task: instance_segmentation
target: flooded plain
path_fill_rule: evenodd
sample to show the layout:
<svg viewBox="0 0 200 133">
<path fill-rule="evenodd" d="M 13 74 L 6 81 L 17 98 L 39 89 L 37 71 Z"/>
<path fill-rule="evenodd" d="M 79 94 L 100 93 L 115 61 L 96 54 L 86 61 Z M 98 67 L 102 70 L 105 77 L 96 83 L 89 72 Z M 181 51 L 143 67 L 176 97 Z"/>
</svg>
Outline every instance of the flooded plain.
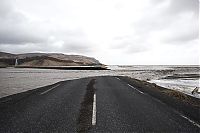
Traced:
<svg viewBox="0 0 200 133">
<path fill-rule="evenodd" d="M 199 94 L 191 94 L 192 90 L 196 87 L 200 87 L 199 83 L 200 81 L 199 75 L 200 67 L 198 66 L 107 66 L 112 70 L 66 70 L 46 69 L 42 69 L 20 68 L 0 68 L 0 97 L 2 97 L 13 94 L 29 90 L 48 85 L 61 81 L 68 80 L 76 79 L 80 78 L 98 76 L 127 76 L 141 80 L 144 80 L 170 89 L 174 89 L 185 93 L 199 98 Z M 183 76 L 186 75 L 187 77 Z M 177 77 L 178 74 L 178 79 Z"/>
</svg>

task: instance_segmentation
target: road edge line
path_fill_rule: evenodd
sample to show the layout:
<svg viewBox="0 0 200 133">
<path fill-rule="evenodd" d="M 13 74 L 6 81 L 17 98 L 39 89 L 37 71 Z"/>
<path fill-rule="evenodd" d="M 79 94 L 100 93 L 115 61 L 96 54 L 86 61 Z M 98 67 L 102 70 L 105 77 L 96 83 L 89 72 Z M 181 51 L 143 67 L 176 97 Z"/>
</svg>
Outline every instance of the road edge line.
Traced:
<svg viewBox="0 0 200 133">
<path fill-rule="evenodd" d="M 41 95 L 45 94 L 50 91 L 59 86 L 61 85 L 59 84 L 57 84 L 57 85 L 39 94 Z"/>
<path fill-rule="evenodd" d="M 180 116 L 187 120 L 191 123 L 199 128 L 200 128 L 200 125 L 187 117 L 181 114 L 180 115 Z"/>
<path fill-rule="evenodd" d="M 128 86 L 138 91 L 139 93 L 143 94 L 145 93 L 137 89 L 129 84 L 127 84 Z"/>
<path fill-rule="evenodd" d="M 114 77 L 119 80 L 121 80 L 117 77 Z"/>
</svg>

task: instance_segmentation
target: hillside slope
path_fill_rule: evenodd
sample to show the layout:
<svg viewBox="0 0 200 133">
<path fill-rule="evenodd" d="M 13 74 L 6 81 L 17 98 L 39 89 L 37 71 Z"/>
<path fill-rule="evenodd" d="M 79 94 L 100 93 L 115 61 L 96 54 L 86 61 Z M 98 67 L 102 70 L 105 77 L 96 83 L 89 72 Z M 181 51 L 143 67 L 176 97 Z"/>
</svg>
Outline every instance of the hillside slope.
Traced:
<svg viewBox="0 0 200 133">
<path fill-rule="evenodd" d="M 57 53 L 32 53 L 18 54 L 14 54 L 2 52 L 0 52 L 0 65 L 1 67 L 6 66 L 14 66 L 15 64 L 16 59 L 18 59 L 18 65 L 21 66 L 89 66 L 102 65 L 99 61 L 95 59 L 95 58 L 78 55 L 68 55 Z"/>
</svg>

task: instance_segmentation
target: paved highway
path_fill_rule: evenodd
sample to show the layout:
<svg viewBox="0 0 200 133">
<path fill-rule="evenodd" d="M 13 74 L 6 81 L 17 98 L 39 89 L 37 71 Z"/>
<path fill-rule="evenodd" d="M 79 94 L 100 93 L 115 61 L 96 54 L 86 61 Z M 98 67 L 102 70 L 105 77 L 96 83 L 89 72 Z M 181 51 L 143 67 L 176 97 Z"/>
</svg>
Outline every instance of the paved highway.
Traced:
<svg viewBox="0 0 200 133">
<path fill-rule="evenodd" d="M 162 132 L 200 132 L 200 126 L 196 123 L 185 116 L 184 116 L 165 104 L 138 89 L 115 77 L 111 77 L 96 77 L 60 82 L 56 84 L 33 90 L 28 92 L 15 95 L 0 99 L 0 132 Z"/>
</svg>

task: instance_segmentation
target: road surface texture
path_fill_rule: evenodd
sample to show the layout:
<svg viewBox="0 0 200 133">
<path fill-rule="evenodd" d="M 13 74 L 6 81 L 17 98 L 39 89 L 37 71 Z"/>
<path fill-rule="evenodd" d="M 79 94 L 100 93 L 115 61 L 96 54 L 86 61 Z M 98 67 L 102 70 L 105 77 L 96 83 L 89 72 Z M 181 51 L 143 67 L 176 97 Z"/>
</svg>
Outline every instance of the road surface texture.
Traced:
<svg viewBox="0 0 200 133">
<path fill-rule="evenodd" d="M 30 91 L 10 96 L 0 99 L 0 132 L 42 132 L 191 132 L 200 132 L 200 125 L 182 115 L 172 108 L 163 103 L 157 99 L 141 91 L 116 77 L 106 76 L 108 77 L 94 77 L 68 81 L 63 81 L 55 84 Z"/>
</svg>

